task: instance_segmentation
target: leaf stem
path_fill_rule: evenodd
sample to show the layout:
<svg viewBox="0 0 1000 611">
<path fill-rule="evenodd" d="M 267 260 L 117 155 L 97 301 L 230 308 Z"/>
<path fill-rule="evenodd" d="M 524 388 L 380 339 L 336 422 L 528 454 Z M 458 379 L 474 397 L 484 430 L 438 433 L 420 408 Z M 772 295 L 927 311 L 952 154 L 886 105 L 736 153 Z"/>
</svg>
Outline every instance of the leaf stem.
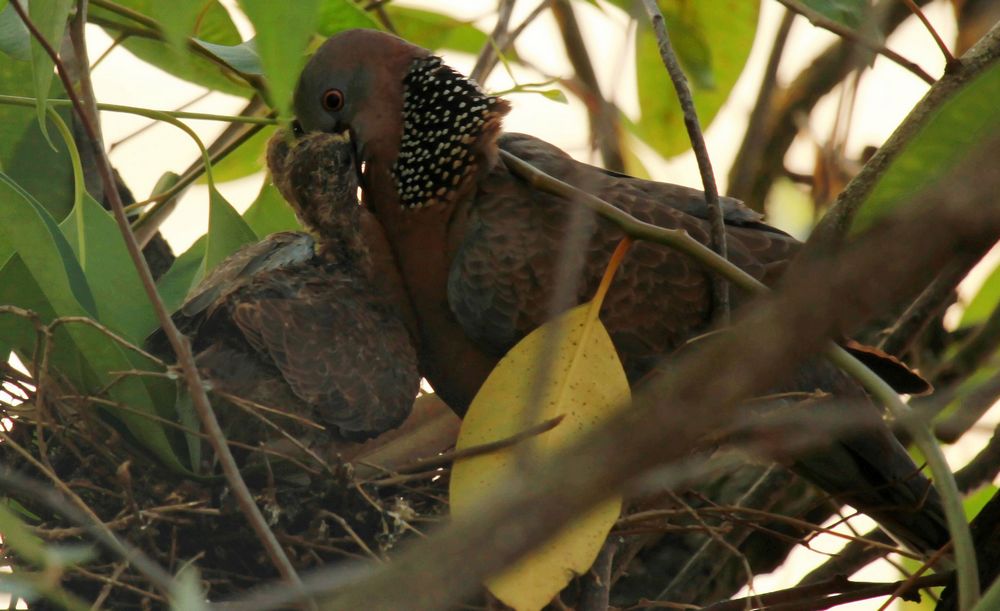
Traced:
<svg viewBox="0 0 1000 611">
<path fill-rule="evenodd" d="M 154 112 L 169 116 L 176 119 L 184 119 L 214 121 L 230 123 L 243 123 L 259 125 L 276 125 L 280 122 L 274 117 L 262 117 L 239 115 L 227 115 L 170 110 L 157 110 L 131 106 L 105 103 L 97 103 L 98 110 L 149 116 L 143 113 Z M 0 104 L 23 106 L 34 106 L 37 100 L 32 97 L 5 95 L 0 95 Z M 50 98 L 47 103 L 57 107 L 72 106 L 72 101 L 68 99 Z"/>
<path fill-rule="evenodd" d="M 952 64 L 955 60 L 955 58 L 936 30 L 927 18 L 923 11 L 916 4 L 913 0 L 903 0 L 904 3 L 911 11 L 918 18 L 928 31 L 942 52 L 948 65 Z"/>
</svg>

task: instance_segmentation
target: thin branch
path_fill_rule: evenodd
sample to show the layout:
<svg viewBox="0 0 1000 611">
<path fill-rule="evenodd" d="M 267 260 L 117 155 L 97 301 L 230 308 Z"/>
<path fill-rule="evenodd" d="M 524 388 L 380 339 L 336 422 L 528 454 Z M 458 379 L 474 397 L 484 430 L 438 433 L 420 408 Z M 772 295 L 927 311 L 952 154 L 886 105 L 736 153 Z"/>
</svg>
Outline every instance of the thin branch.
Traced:
<svg viewBox="0 0 1000 611">
<path fill-rule="evenodd" d="M 777 89 L 777 73 L 795 16 L 791 11 L 785 10 L 773 43 L 756 101 L 749 117 L 746 132 L 729 175 L 729 195 L 739 198 L 744 193 L 749 193 L 762 165 L 761 152 L 766 143 L 766 123 Z"/>
<path fill-rule="evenodd" d="M 418 459 L 400 466 L 394 469 L 394 473 L 403 473 L 414 471 L 425 470 L 448 465 L 458 460 L 489 454 L 511 447 L 525 440 L 537 436 L 555 428 L 564 418 L 566 414 L 563 414 L 528 428 L 518 433 L 503 439 L 470 447 L 460 450 L 453 450 L 439 454 L 433 457 Z"/>
<path fill-rule="evenodd" d="M 582 86 L 578 94 L 585 102 L 588 113 L 593 147 L 600 152 L 603 166 L 608 169 L 620 172 L 625 171 L 624 158 L 621 148 L 621 128 L 618 111 L 603 95 L 585 42 L 582 35 L 572 4 L 569 0 L 552 0 L 551 10 L 560 30 L 567 55 Z"/>
<path fill-rule="evenodd" d="M 950 66 L 955 62 L 955 58 L 936 30 L 927 18 L 923 11 L 916 4 L 913 0 L 903 0 L 907 7 L 913 12 L 926 28 L 938 46 L 945 58 L 946 64 Z"/>
<path fill-rule="evenodd" d="M 798 0 L 777 0 L 790 10 L 805 17 L 814 25 L 860 45 L 889 59 L 915 75 L 926 83 L 932 85 L 936 80 L 916 64 L 881 44 L 869 39 L 856 30 L 826 17 L 815 10 L 803 4 Z"/>
<path fill-rule="evenodd" d="M 298 575 L 255 502 L 225 441 L 225 437 L 213 412 L 187 340 L 179 333 L 159 295 L 151 273 L 132 232 L 105 152 L 100 144 L 99 123 L 93 123 L 66 72 L 65 67 L 51 45 L 41 34 L 17 1 L 10 4 L 34 37 L 53 61 L 59 76 L 86 133 L 94 148 L 95 159 L 102 179 L 105 195 L 124 239 L 127 249 L 158 319 L 177 357 L 187 382 L 194 406 L 210 438 L 211 444 L 218 458 L 239 506 L 273 562 L 285 579 L 294 585 L 300 585 Z M 85 47 L 77 51 L 78 61 L 84 66 L 89 64 Z M 87 0 L 80 0 L 79 9 L 85 15 Z M 89 73 L 83 69 L 80 80 L 89 81 Z M 82 90 L 89 91 L 90 87 L 85 85 Z"/>
<path fill-rule="evenodd" d="M 517 0 L 497 0 L 498 4 L 497 13 L 497 21 L 486 43 L 481 50 L 474 67 L 470 74 L 470 78 L 481 83 L 496 64 L 498 50 L 506 46 L 508 42 L 508 28 L 514 5 Z"/>
<path fill-rule="evenodd" d="M 725 223 L 713 170 L 689 86 L 672 47 L 664 19 L 656 0 L 643 0 L 648 15 L 657 38 L 660 55 L 673 84 L 684 115 L 684 120 L 701 175 L 708 211 L 708 219 L 711 226 L 711 244 L 715 251 L 724 259 L 728 258 Z M 729 286 L 725 279 L 713 274 L 714 318 L 724 325 L 728 324 L 730 315 Z"/>
<path fill-rule="evenodd" d="M 907 308 L 891 326 L 882 332 L 883 336 L 878 347 L 890 354 L 902 357 L 908 352 L 930 322 L 940 315 L 953 300 L 956 288 L 980 258 L 976 256 L 962 256 L 949 263 Z"/>
</svg>

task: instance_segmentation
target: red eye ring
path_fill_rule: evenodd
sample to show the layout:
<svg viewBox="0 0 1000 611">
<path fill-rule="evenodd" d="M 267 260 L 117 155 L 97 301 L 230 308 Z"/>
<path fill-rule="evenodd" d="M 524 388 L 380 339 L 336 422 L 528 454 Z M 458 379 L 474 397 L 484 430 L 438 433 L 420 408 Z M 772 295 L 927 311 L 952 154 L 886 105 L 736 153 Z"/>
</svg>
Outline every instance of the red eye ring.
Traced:
<svg viewBox="0 0 1000 611">
<path fill-rule="evenodd" d="M 338 89 L 333 88 L 326 91 L 322 94 L 321 102 L 324 109 L 331 112 L 335 112 L 341 110 L 344 105 L 344 94 Z"/>
</svg>

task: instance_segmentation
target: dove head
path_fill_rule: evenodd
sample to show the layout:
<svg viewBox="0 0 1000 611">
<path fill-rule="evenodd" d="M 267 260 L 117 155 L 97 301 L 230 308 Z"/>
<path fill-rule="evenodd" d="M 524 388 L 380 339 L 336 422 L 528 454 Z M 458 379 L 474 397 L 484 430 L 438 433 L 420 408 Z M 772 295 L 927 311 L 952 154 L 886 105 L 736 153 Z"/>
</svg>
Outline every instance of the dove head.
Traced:
<svg viewBox="0 0 1000 611">
<path fill-rule="evenodd" d="M 444 64 L 440 58 L 393 35 L 371 30 L 349 30 L 329 38 L 309 61 L 300 78 L 295 95 L 295 109 L 299 129 L 307 133 L 315 131 L 331 133 L 347 130 L 352 136 L 359 164 L 365 167 L 362 185 L 376 212 L 390 206 L 413 209 L 456 201 L 480 168 L 491 166 L 496 160 L 495 139 L 499 132 L 501 118 L 510 108 L 505 101 L 485 94 L 477 84 Z"/>
</svg>

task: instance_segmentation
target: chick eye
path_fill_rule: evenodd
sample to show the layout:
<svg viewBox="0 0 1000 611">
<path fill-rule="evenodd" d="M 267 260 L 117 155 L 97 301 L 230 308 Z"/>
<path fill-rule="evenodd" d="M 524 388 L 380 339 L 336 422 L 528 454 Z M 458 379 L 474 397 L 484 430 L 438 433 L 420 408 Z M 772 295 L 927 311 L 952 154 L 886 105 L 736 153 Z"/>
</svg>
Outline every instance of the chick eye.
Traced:
<svg viewBox="0 0 1000 611">
<path fill-rule="evenodd" d="M 329 89 L 323 93 L 321 100 L 323 108 L 328 111 L 335 112 L 341 110 L 344 104 L 344 94 L 338 89 Z"/>
</svg>

